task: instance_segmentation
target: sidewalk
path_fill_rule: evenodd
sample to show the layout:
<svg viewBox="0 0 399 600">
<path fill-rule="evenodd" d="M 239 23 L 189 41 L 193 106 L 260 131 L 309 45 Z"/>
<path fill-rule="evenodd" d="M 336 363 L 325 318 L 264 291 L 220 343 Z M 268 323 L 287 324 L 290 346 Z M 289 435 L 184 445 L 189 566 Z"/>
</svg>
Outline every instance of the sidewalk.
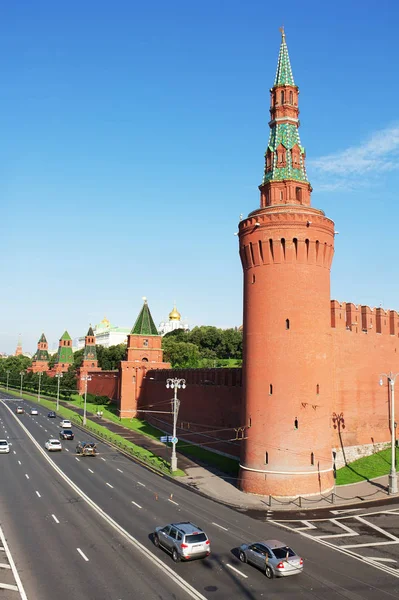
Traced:
<svg viewBox="0 0 399 600">
<path fill-rule="evenodd" d="M 200 466 L 188 457 L 178 452 L 178 467 L 186 472 L 186 477 L 175 477 L 174 479 L 206 496 L 225 504 L 243 510 L 270 511 L 291 511 L 301 509 L 316 509 L 328 508 L 332 509 L 350 505 L 360 505 L 364 502 L 388 499 L 388 475 L 372 480 L 337 487 L 334 491 L 325 497 L 296 498 L 291 501 L 244 493 L 237 488 L 235 479 L 231 478 L 211 467 Z M 171 449 L 162 443 L 104 418 L 98 419 L 95 414 L 88 412 L 87 416 L 107 429 L 144 448 L 149 450 L 154 454 L 169 461 Z M 65 401 L 59 403 L 82 416 L 83 410 Z"/>
</svg>

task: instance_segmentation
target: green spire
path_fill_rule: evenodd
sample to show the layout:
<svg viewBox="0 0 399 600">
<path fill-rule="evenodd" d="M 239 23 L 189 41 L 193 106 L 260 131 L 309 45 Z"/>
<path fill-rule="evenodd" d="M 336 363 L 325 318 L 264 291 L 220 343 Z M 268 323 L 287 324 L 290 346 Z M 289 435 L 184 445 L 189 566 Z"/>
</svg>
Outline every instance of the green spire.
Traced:
<svg viewBox="0 0 399 600">
<path fill-rule="evenodd" d="M 131 331 L 131 334 L 150 336 L 152 335 L 157 336 L 159 335 L 158 331 L 153 320 L 147 303 L 147 299 L 144 297 L 144 303 L 139 315 Z"/>
<path fill-rule="evenodd" d="M 38 343 L 47 343 L 46 337 L 45 336 L 43 332 L 40 338 Z"/>
<path fill-rule="evenodd" d="M 91 325 L 90 325 L 89 329 L 87 333 L 87 336 L 94 336 L 94 332 Z"/>
<path fill-rule="evenodd" d="M 63 335 L 60 339 L 61 342 L 61 340 L 64 341 L 70 341 L 71 339 L 71 338 L 68 332 L 66 330 Z"/>
<path fill-rule="evenodd" d="M 286 85 L 295 86 L 294 80 L 293 76 L 289 57 L 288 48 L 286 42 L 284 29 L 283 26 L 280 30 L 282 35 L 277 68 L 274 84 L 274 86 L 282 86 Z"/>
</svg>

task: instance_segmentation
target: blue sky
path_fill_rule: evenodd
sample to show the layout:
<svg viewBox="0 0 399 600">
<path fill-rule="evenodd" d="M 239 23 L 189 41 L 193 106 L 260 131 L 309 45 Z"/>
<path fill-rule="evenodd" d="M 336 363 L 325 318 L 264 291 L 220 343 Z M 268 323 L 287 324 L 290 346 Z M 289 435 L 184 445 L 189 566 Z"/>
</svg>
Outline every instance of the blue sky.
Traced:
<svg viewBox="0 0 399 600">
<path fill-rule="evenodd" d="M 203 0 L 197 3 L 180 0 L 53 2 L 49 0 L 3 0 L 0 9 L 0 122 L 1 276 L 0 351 L 13 351 L 21 331 L 24 349 L 33 351 L 43 330 L 52 346 L 66 329 L 75 338 L 106 316 L 117 326 L 132 326 L 146 295 L 156 323 L 166 318 L 174 302 L 191 325 L 239 326 L 242 321 L 242 275 L 235 233 L 240 213 L 247 214 L 259 206 L 259 191 L 268 136 L 269 87 L 273 84 L 280 41 L 279 27 L 284 23 L 294 76 L 300 91 L 301 140 L 307 151 L 308 174 L 314 189 L 311 202 L 335 221 L 338 232 L 332 275 L 332 298 L 399 310 L 398 250 L 395 226 L 398 220 L 399 155 L 397 3 L 363 1 L 326 3 L 317 1 L 268 3 L 263 0 Z"/>
</svg>

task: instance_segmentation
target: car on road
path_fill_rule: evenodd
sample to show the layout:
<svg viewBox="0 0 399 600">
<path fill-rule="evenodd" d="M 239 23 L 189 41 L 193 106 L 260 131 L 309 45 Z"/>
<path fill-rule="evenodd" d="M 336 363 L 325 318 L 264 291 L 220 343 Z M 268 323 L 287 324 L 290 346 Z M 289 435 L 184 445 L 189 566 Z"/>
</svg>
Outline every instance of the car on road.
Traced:
<svg viewBox="0 0 399 600">
<path fill-rule="evenodd" d="M 30 411 L 30 415 L 38 415 L 38 410 L 34 408 L 31 408 Z"/>
<path fill-rule="evenodd" d="M 99 453 L 98 452 L 96 445 L 94 442 L 78 442 L 78 443 L 75 450 L 76 454 L 83 456 L 95 456 Z"/>
<path fill-rule="evenodd" d="M 242 544 L 239 549 L 239 560 L 244 563 L 249 563 L 261 569 L 269 579 L 276 577 L 281 577 L 299 574 L 303 572 L 303 559 L 298 555 L 291 548 L 280 541 L 276 540 L 270 540 L 248 544 Z"/>
<path fill-rule="evenodd" d="M 50 411 L 47 416 L 49 417 L 47 418 L 56 418 L 57 416 L 55 412 L 54 411 Z"/>
<path fill-rule="evenodd" d="M 160 527 L 156 527 L 153 536 L 155 546 L 163 548 L 171 554 L 175 563 L 181 560 L 189 560 L 208 557 L 211 553 L 210 542 L 205 532 L 198 526 L 190 522 L 179 522 Z"/>
<path fill-rule="evenodd" d="M 16 413 L 19 414 L 24 414 L 25 411 L 23 407 L 19 406 L 16 409 Z"/>
<path fill-rule="evenodd" d="M 9 453 L 10 451 L 10 445 L 8 441 L 4 439 L 0 439 L 0 453 Z"/>
<path fill-rule="evenodd" d="M 60 424 L 59 426 L 62 428 L 71 428 L 72 426 L 71 420 L 63 419 Z"/>
<path fill-rule="evenodd" d="M 49 438 L 45 443 L 45 448 L 49 451 L 62 451 L 62 446 L 60 441 L 54 438 Z"/>
<path fill-rule="evenodd" d="M 60 439 L 69 440 L 73 440 L 74 438 L 74 434 L 72 430 L 70 429 L 64 429 L 59 432 Z"/>
</svg>

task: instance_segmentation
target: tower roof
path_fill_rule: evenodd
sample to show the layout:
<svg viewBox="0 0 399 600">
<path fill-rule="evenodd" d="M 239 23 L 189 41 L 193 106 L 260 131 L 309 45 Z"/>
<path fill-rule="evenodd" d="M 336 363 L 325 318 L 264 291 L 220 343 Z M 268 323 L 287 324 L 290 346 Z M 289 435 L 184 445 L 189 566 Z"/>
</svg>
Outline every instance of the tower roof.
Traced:
<svg viewBox="0 0 399 600">
<path fill-rule="evenodd" d="M 47 343 L 47 341 L 44 333 L 43 332 L 40 338 L 38 343 Z"/>
<path fill-rule="evenodd" d="M 275 77 L 274 86 L 281 86 L 288 85 L 295 86 L 294 80 L 291 67 L 284 29 L 283 27 L 280 29 L 282 36 L 277 67 L 276 75 Z"/>
<path fill-rule="evenodd" d="M 131 331 L 131 334 L 150 336 L 153 335 L 158 337 L 159 334 L 152 317 L 147 303 L 147 299 L 145 297 L 143 306 Z"/>
<path fill-rule="evenodd" d="M 61 340 L 64 341 L 70 340 L 72 339 L 67 331 L 66 330 L 60 339 L 61 342 Z"/>
<path fill-rule="evenodd" d="M 94 336 L 94 334 L 92 326 L 90 325 L 89 329 L 86 335 L 87 336 Z"/>
</svg>

